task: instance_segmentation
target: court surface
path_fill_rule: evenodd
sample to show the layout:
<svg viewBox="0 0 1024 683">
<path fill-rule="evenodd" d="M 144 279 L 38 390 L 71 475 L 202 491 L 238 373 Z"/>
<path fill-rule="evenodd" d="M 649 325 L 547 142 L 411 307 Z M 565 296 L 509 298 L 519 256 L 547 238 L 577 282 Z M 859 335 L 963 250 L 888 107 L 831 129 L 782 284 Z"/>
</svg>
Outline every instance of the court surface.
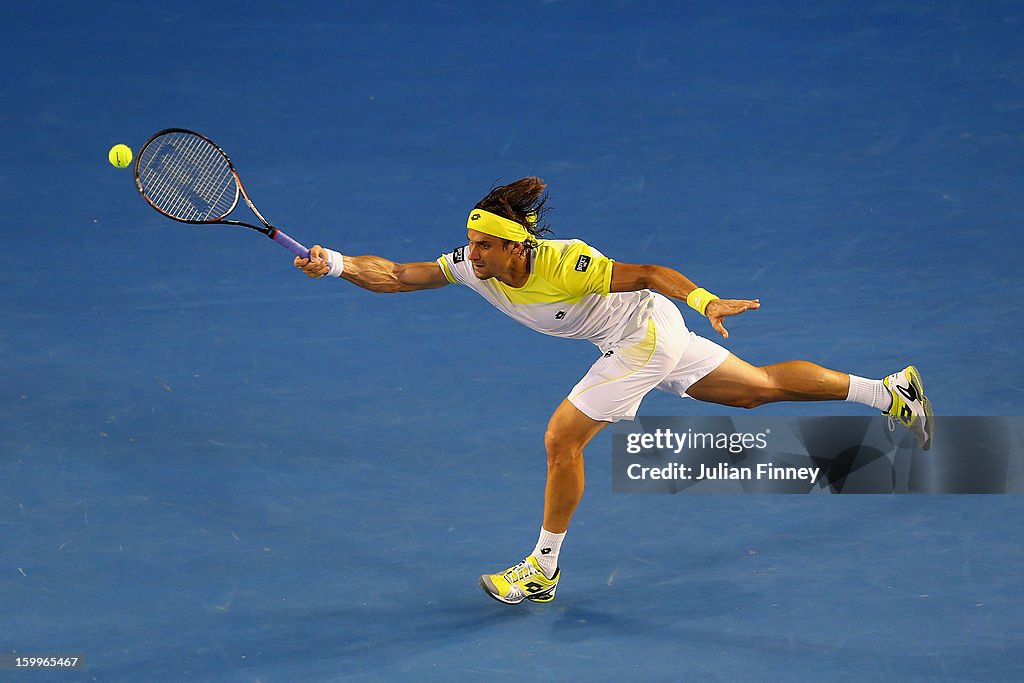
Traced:
<svg viewBox="0 0 1024 683">
<path fill-rule="evenodd" d="M 506 319 L 464 287 L 388 297 L 300 275 L 281 248 L 249 230 L 172 224 L 138 199 L 129 173 L 108 166 L 105 151 L 174 125 L 198 129 L 228 149 L 262 213 L 298 239 L 353 253 L 426 261 L 463 243 L 465 214 L 496 180 L 537 174 L 549 182 L 555 237 L 581 237 L 618 261 L 669 264 L 724 297 L 760 297 L 763 309 L 731 321 L 728 348 L 755 364 L 800 358 L 876 378 L 914 362 L 940 415 L 1024 414 L 1022 239 L 1024 216 L 1024 6 L 1017 2 L 564 2 L 82 3 L 8 2 L 0 29 L 0 200 L 4 240 L 0 262 L 0 654 L 82 654 L 84 672 L 0 672 L 12 680 L 182 681 L 401 680 L 1021 680 L 1024 675 L 1021 496 L 784 496 L 612 495 L 608 431 L 587 449 L 588 489 L 563 548 L 560 593 L 551 605 L 501 606 L 478 590 L 476 575 L 508 567 L 532 548 L 539 528 L 545 468 L 542 434 L 548 416 L 597 355 L 590 345 L 543 337 Z M 644 401 L 642 415 L 736 413 L 658 393 Z M 857 406 L 783 404 L 758 409 L 762 415 L 861 415 Z M 710 336 L 706 322 L 688 311 L 688 326 Z"/>
</svg>

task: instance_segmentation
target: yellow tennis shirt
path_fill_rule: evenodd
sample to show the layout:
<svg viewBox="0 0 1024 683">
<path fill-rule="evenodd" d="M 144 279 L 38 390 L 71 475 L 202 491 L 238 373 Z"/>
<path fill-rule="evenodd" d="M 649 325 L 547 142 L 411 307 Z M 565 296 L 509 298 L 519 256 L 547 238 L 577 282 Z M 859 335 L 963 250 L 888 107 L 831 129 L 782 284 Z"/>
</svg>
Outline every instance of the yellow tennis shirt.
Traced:
<svg viewBox="0 0 1024 683">
<path fill-rule="evenodd" d="M 513 288 L 494 278 L 483 280 L 477 278 L 468 259 L 468 244 L 436 259 L 450 283 L 467 285 L 497 308 L 519 322 L 542 333 L 559 337 L 588 340 L 602 348 L 632 333 L 649 318 L 652 294 L 649 290 L 610 293 L 613 260 L 580 240 L 540 240 L 531 257 L 529 278 L 522 288 Z"/>
</svg>

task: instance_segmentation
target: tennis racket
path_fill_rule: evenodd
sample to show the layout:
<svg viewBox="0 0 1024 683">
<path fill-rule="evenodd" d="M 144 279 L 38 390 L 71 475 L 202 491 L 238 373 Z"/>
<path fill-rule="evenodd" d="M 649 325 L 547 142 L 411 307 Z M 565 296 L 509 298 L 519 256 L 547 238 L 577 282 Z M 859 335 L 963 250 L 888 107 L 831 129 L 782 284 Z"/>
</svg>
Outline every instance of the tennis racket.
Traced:
<svg viewBox="0 0 1024 683">
<path fill-rule="evenodd" d="M 157 132 L 144 143 L 134 163 L 134 175 L 137 188 L 144 200 L 162 214 L 177 221 L 193 224 L 224 224 L 249 228 L 262 233 L 300 257 L 309 259 L 309 250 L 267 221 L 250 199 L 233 164 L 227 154 L 206 136 L 184 129 L 172 128 Z M 259 220 L 261 226 L 226 218 L 237 206 L 240 196 Z"/>
</svg>

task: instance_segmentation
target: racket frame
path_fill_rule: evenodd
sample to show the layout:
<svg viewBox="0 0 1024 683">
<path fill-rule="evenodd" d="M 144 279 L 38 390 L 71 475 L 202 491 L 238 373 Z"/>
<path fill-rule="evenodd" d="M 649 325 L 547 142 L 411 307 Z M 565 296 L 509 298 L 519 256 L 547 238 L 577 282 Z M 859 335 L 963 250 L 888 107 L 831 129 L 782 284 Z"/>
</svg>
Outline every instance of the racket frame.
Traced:
<svg viewBox="0 0 1024 683">
<path fill-rule="evenodd" d="M 167 128 L 153 134 L 141 147 L 133 165 L 134 178 L 138 192 L 149 205 L 163 215 L 176 221 L 191 224 L 222 224 L 248 228 L 263 234 L 302 258 L 309 259 L 309 250 L 266 220 L 249 197 L 238 172 L 228 154 L 209 137 L 188 129 L 180 128 Z M 140 179 L 140 164 L 146 149 L 160 137 L 174 133 L 178 133 L 196 136 L 212 146 L 226 161 L 235 183 L 236 189 L 234 200 L 229 208 L 216 218 L 199 220 L 182 218 L 171 214 L 157 206 L 148 196 Z M 249 208 L 262 224 L 262 227 L 227 217 L 237 206 L 240 195 Z"/>
</svg>

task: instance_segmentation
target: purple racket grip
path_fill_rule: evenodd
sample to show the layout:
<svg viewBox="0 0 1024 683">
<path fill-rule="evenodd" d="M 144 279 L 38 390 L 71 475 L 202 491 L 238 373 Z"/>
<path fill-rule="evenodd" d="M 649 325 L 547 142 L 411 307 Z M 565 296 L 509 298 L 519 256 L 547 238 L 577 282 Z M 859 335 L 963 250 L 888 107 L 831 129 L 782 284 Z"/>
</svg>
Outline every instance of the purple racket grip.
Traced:
<svg viewBox="0 0 1024 683">
<path fill-rule="evenodd" d="M 308 259 L 310 255 L 309 251 L 306 247 L 299 243 L 283 232 L 279 230 L 275 230 L 270 236 L 273 240 L 289 250 L 296 255 L 302 258 Z"/>
</svg>

